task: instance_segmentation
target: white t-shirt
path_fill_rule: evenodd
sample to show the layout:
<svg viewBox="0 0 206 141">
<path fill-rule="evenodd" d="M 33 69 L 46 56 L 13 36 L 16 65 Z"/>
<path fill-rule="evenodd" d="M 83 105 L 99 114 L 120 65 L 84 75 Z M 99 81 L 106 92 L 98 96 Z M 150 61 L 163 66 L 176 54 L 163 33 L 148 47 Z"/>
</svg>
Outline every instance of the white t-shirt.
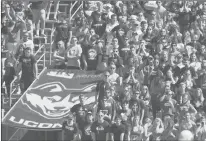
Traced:
<svg viewBox="0 0 206 141">
<path fill-rule="evenodd" d="M 28 40 L 25 42 L 22 40 L 21 39 L 17 46 L 18 48 L 21 44 L 25 47 L 30 47 L 33 54 L 34 52 L 34 45 L 33 40 Z"/>
<path fill-rule="evenodd" d="M 70 46 L 67 50 L 67 55 L 75 57 L 80 56 L 81 56 L 82 52 L 82 49 L 80 45 L 75 45 L 77 46 Z"/>
<path fill-rule="evenodd" d="M 119 74 L 115 73 L 111 74 L 110 75 L 108 78 L 109 82 L 114 83 L 112 84 L 117 83 L 118 77 L 119 79 Z"/>
<path fill-rule="evenodd" d="M 82 52 L 82 49 L 80 45 L 75 45 L 77 46 L 70 46 L 67 50 L 66 57 L 67 55 L 67 65 L 70 66 L 75 66 L 79 67 L 80 61 L 79 59 L 76 59 L 76 57 L 81 56 Z"/>
<path fill-rule="evenodd" d="M 154 11 L 156 12 L 156 16 L 157 20 L 164 19 L 165 15 L 166 17 L 166 12 L 167 12 L 165 8 L 162 6 L 159 8 L 157 7 Z"/>
</svg>

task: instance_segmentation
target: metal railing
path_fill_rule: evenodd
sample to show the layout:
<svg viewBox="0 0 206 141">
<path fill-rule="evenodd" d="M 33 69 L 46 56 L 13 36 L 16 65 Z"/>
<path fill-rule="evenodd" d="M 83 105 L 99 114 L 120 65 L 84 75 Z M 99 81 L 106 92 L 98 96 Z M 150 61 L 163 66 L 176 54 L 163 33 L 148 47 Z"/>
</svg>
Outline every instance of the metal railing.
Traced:
<svg viewBox="0 0 206 141">
<path fill-rule="evenodd" d="M 71 16 L 70 17 L 70 23 L 71 21 L 71 20 L 79 10 L 81 8 L 83 8 L 83 0 L 79 6 L 72 15 L 70 14 Z M 77 1 L 71 6 L 70 11 L 70 12 L 71 13 L 75 5 L 78 4 L 79 1 Z"/>
<path fill-rule="evenodd" d="M 52 51 L 54 42 L 53 37 L 55 32 L 55 28 L 53 27 L 51 32 L 50 41 L 50 49 L 49 56 L 50 54 L 49 61 L 49 65 L 53 64 L 52 63 L 52 54 L 53 52 Z"/>
<path fill-rule="evenodd" d="M 16 83 L 19 83 L 16 77 L 10 84 L 10 89 L 9 104 L 10 108 L 12 105 L 12 96 L 17 89 L 17 87 L 13 85 Z M 43 53 L 38 59 L 36 63 L 37 63 L 37 68 L 38 66 L 38 64 L 43 57 L 43 70 L 45 67 L 45 45 L 43 45 L 45 44 L 41 45 L 34 55 L 35 56 L 39 53 L 41 53 L 39 52 L 43 49 L 44 50 Z M 21 75 L 22 74 L 22 70 L 21 72 L 17 75 Z M 42 72 L 38 72 L 38 76 L 40 73 Z"/>
<path fill-rule="evenodd" d="M 75 6 L 75 5 L 79 3 L 79 1 L 75 1 L 74 3 L 70 5 L 69 16 L 69 23 L 70 21 L 70 24 L 72 19 L 79 10 L 79 9 L 83 7 L 83 0 L 81 3 L 78 8 L 77 8 L 73 14 L 72 15 L 72 11 Z M 55 30 L 54 26 L 52 26 L 52 30 L 50 38 L 51 43 L 50 44 L 50 50 L 49 54 L 50 54 L 49 60 L 49 64 L 52 65 L 52 56 L 53 52 L 52 51 L 54 42 L 53 38 L 54 36 Z"/>
</svg>

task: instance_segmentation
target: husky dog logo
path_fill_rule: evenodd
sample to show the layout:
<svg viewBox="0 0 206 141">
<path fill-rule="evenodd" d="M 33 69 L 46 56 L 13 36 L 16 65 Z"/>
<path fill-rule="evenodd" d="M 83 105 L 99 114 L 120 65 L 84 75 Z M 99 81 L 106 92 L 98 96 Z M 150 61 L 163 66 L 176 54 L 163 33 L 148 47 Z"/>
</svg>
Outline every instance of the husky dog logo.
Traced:
<svg viewBox="0 0 206 141">
<path fill-rule="evenodd" d="M 45 118 L 50 119 L 58 119 L 62 118 L 66 116 L 70 113 L 70 109 L 75 105 L 79 103 L 79 95 L 84 93 L 85 97 L 85 103 L 86 105 L 91 104 L 95 102 L 95 94 L 96 82 L 95 84 L 91 84 L 81 89 L 67 89 L 62 83 L 58 82 L 50 82 L 52 83 L 47 83 L 36 87 L 31 89 L 25 94 L 21 100 L 21 102 L 25 105 L 31 110 L 35 112 Z"/>
</svg>

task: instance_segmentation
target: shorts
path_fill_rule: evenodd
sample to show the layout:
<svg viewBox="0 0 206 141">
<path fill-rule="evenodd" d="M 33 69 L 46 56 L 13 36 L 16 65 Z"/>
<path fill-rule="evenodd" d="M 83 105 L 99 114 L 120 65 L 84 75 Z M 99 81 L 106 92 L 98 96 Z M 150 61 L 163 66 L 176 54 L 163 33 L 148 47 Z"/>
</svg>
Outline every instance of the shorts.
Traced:
<svg viewBox="0 0 206 141">
<path fill-rule="evenodd" d="M 33 82 L 34 81 L 34 77 L 22 77 L 20 81 L 20 87 L 22 91 L 26 91 Z"/>
<path fill-rule="evenodd" d="M 34 9 L 32 10 L 33 16 L 33 23 L 35 23 L 39 22 L 43 14 L 43 11 L 45 13 L 45 10 L 43 9 Z M 43 15 L 45 16 L 45 14 Z"/>
</svg>

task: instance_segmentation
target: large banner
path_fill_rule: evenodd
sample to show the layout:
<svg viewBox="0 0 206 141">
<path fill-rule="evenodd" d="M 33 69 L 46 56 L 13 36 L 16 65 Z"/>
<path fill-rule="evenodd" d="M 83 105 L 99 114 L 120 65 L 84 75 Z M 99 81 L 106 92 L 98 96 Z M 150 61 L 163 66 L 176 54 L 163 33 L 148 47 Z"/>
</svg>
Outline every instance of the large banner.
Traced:
<svg viewBox="0 0 206 141">
<path fill-rule="evenodd" d="M 70 108 L 79 103 L 79 94 L 85 94 L 86 104 L 92 105 L 95 101 L 95 91 L 97 82 L 102 79 L 102 74 L 95 74 L 94 72 L 76 71 L 54 70 L 45 70 L 40 76 L 40 78 L 34 82 L 31 86 L 22 96 L 6 115 L 3 120 L 3 124 L 5 124 L 14 127 L 22 128 L 26 128 L 34 130 L 58 130 L 62 128 L 62 124 L 65 119 L 70 114 Z"/>
</svg>

